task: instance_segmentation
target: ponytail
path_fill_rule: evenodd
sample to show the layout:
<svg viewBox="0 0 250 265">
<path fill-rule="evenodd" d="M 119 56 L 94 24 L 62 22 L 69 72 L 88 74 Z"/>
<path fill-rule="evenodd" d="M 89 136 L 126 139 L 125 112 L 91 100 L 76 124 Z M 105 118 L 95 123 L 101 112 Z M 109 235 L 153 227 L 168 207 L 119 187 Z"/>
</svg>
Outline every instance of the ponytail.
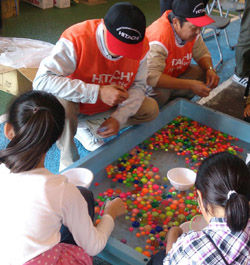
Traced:
<svg viewBox="0 0 250 265">
<path fill-rule="evenodd" d="M 228 227 L 233 231 L 240 231 L 244 230 L 247 224 L 249 217 L 250 182 L 250 172 L 243 160 L 238 157 L 227 152 L 222 152 L 211 156 L 205 160 L 204 160 L 197 173 L 195 185 L 202 194 L 203 201 L 206 211 L 208 211 L 208 205 L 210 205 L 213 211 L 213 207 L 219 206 L 225 209 L 225 217 Z"/>
<path fill-rule="evenodd" d="M 228 227 L 233 231 L 239 231 L 244 230 L 248 222 L 249 216 L 249 203 L 246 197 L 246 196 L 236 193 L 232 195 L 231 195 L 229 199 L 227 201 L 225 209 L 225 215 L 227 222 Z"/>
<path fill-rule="evenodd" d="M 36 167 L 49 149 L 56 141 L 60 136 L 63 130 L 65 114 L 62 106 L 56 98 L 52 95 L 44 92 L 36 91 L 32 91 L 18 97 L 10 107 L 8 121 L 13 127 L 15 135 L 8 145 L 6 149 L 0 151 L 0 163 L 3 163 L 14 173 L 30 170 Z"/>
</svg>

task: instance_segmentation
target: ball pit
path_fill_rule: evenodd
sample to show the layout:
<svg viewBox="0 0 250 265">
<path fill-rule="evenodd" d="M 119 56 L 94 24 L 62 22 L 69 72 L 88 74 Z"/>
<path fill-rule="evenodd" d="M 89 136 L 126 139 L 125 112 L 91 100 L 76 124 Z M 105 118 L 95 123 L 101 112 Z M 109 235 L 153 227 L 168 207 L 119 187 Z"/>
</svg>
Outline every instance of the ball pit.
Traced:
<svg viewBox="0 0 250 265">
<path fill-rule="evenodd" d="M 203 159 L 217 152 L 226 151 L 235 154 L 243 150 L 231 142 L 237 139 L 228 135 L 212 129 L 188 118 L 184 117 L 178 117 L 141 144 L 122 156 L 114 163 L 106 167 L 107 177 L 110 181 L 110 188 L 99 193 L 96 199 L 96 206 L 95 210 L 98 223 L 103 212 L 102 208 L 107 199 L 112 199 L 118 196 L 123 200 L 127 208 L 127 212 L 123 219 L 126 225 L 128 233 L 138 240 L 141 244 L 133 248 L 148 257 L 165 247 L 165 239 L 167 231 L 173 226 L 178 226 L 187 221 L 199 213 L 196 200 L 196 192 L 194 188 L 186 192 L 180 192 L 171 187 L 166 176 L 161 175 L 159 168 L 152 164 L 152 160 L 153 152 L 161 151 L 168 152 L 175 152 L 176 155 L 185 157 L 185 162 L 188 167 L 196 171 Z M 127 238 L 118 238 L 122 243 L 127 244 Z M 100 183 L 95 183 L 95 186 L 101 186 Z"/>
</svg>

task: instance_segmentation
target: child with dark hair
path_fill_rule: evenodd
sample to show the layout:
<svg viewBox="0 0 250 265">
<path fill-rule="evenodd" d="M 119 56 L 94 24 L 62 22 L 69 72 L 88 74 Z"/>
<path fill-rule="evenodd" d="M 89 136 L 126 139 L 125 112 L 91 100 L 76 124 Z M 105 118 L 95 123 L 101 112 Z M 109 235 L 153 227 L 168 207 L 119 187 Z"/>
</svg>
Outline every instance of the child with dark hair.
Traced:
<svg viewBox="0 0 250 265">
<path fill-rule="evenodd" d="M 155 265 L 158 264 L 184 264 L 221 265 L 232 264 L 236 265 L 243 264 L 248 264 L 250 245 L 250 226 L 249 211 L 250 189 L 250 172 L 244 161 L 236 156 L 226 152 L 222 152 L 211 156 L 203 162 L 198 171 L 195 185 L 197 189 L 198 201 L 202 214 L 208 225 L 201 231 L 192 231 L 183 234 L 181 227 L 174 227 L 167 233 L 167 244 L 166 251 L 167 255 L 164 260 L 162 251 L 152 259 L 149 264 Z"/>
<path fill-rule="evenodd" d="M 105 209 L 100 223 L 95 227 L 93 223 L 94 211 L 94 201 L 92 192 L 82 187 L 76 187 L 67 181 L 66 176 L 53 174 L 44 167 L 45 155 L 49 149 L 58 139 L 62 133 L 64 126 L 65 114 L 64 109 L 58 100 L 51 94 L 38 91 L 32 91 L 22 95 L 14 101 L 10 107 L 7 121 L 4 128 L 5 135 L 10 141 L 6 148 L 0 151 L 0 206 L 1 216 L 0 220 L 1 234 L 0 256 L 1 264 L 22 265 L 49 264 L 54 265 L 75 264 L 88 265 L 92 264 L 92 256 L 98 254 L 104 247 L 114 227 L 114 219 L 126 211 L 122 200 L 118 198 L 112 201 Z"/>
</svg>

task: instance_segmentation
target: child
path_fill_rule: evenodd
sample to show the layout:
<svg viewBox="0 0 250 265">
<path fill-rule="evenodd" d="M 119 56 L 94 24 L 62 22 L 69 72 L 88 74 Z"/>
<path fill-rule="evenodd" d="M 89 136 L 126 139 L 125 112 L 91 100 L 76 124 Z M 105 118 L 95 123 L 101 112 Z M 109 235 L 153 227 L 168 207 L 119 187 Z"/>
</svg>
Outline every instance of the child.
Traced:
<svg viewBox="0 0 250 265">
<path fill-rule="evenodd" d="M 46 153 L 60 136 L 63 130 L 65 114 L 63 107 L 53 95 L 44 92 L 32 91 L 22 95 L 14 101 L 9 110 L 8 120 L 4 129 L 6 136 L 10 141 L 6 149 L 0 151 L 0 178 L 1 182 L 0 189 L 0 206 L 1 216 L 0 220 L 1 234 L 1 247 L 0 256 L 1 264 L 19 265 L 24 264 L 30 265 L 37 264 L 80 264 L 87 265 L 92 264 L 92 259 L 88 256 L 93 256 L 102 251 L 114 227 L 114 219 L 126 211 L 122 200 L 118 198 L 114 200 L 106 207 L 100 223 L 95 227 L 92 222 L 93 214 L 93 196 L 91 192 L 84 188 L 80 190 L 67 181 L 66 177 L 62 175 L 55 175 L 44 168 L 44 161 Z M 60 243 L 61 238 L 65 238 L 65 243 L 71 235 L 71 244 Z M 60 235 L 60 228 L 69 234 Z"/>
<path fill-rule="evenodd" d="M 194 264 L 210 265 L 212 264 L 221 265 L 232 264 L 236 265 L 241 264 L 246 264 L 249 257 L 250 245 L 250 226 L 249 211 L 250 189 L 250 173 L 245 163 L 238 157 L 226 152 L 213 155 L 205 160 L 198 170 L 197 177 L 195 185 L 197 189 L 198 197 L 198 201 L 202 214 L 208 225 L 201 231 L 196 232 L 192 231 L 183 234 L 182 229 L 178 227 L 173 227 L 169 232 L 167 236 L 167 246 L 166 251 L 167 255 L 163 261 L 161 252 L 152 259 L 149 264 L 165 264 L 181 264 L 185 265 Z"/>
</svg>

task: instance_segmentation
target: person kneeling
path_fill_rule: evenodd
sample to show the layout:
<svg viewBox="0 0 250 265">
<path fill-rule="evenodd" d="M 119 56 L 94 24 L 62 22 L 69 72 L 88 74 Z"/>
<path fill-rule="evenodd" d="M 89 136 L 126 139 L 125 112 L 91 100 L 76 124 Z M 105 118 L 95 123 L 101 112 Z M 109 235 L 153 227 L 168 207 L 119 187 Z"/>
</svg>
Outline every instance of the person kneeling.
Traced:
<svg viewBox="0 0 250 265">
<path fill-rule="evenodd" d="M 218 85 L 219 79 L 213 66 L 211 56 L 200 34 L 202 27 L 214 22 L 205 12 L 205 3 L 201 0 L 192 1 L 188 0 L 172 0 L 172 10 L 168 10 L 157 20 L 150 25 L 146 31 L 146 35 L 149 39 L 150 49 L 148 56 L 148 76 L 147 80 L 148 88 L 148 94 L 157 100 L 160 107 L 164 105 L 170 100 L 179 97 L 184 97 L 190 99 L 195 95 L 202 97 L 208 96 L 211 90 Z M 191 61 L 192 57 L 199 65 L 192 65 Z"/>
</svg>

